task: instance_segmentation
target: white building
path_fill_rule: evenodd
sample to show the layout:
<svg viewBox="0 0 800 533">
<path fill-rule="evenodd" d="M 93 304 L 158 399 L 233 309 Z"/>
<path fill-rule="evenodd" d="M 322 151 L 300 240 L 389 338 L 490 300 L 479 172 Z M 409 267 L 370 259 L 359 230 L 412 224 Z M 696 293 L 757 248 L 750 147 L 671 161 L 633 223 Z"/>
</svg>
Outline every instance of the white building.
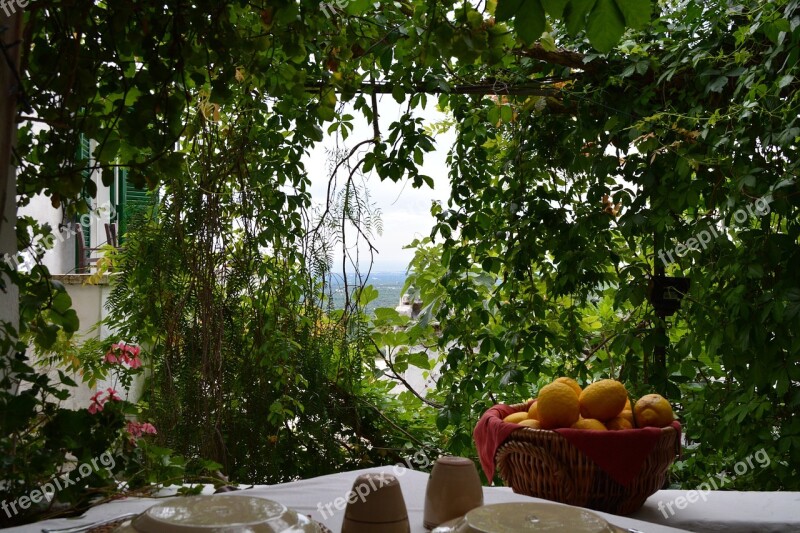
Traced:
<svg viewBox="0 0 800 533">
<path fill-rule="evenodd" d="M 92 283 L 88 283 L 90 275 L 96 271 L 95 263 L 102 254 L 101 247 L 108 244 L 118 246 L 123 244 L 128 224 L 135 211 L 150 203 L 150 198 L 146 190 L 134 187 L 127 179 L 127 172 L 123 169 L 115 169 L 111 186 L 102 185 L 101 170 L 89 170 L 94 166 L 90 155 L 96 144 L 94 141 L 82 140 L 78 159 L 87 161 L 86 175 L 95 183 L 97 192 L 95 198 L 85 197 L 90 212 L 77 219 L 66 216 L 63 208 L 53 208 L 49 197 L 42 195 L 33 198 L 29 204 L 18 209 L 17 218 L 29 216 L 41 224 L 48 223 L 52 230 L 52 247 L 44 253 L 40 263 L 47 267 L 53 279 L 60 282 L 65 286 L 80 321 L 80 329 L 76 335 L 78 342 L 90 336 L 103 339 L 111 334 L 105 326 L 96 327 L 107 316 L 106 303 L 110 290 L 107 274 Z M 88 406 L 90 397 L 95 391 L 80 385 L 67 402 L 65 406 L 76 408 Z M 27 269 L 33 266 L 33 250 L 21 250 L 17 262 L 18 268 Z M 98 383 L 96 389 L 105 389 L 111 383 Z M 80 384 L 80 376 L 73 376 L 74 380 Z M 52 377 L 58 376 L 52 368 Z"/>
</svg>

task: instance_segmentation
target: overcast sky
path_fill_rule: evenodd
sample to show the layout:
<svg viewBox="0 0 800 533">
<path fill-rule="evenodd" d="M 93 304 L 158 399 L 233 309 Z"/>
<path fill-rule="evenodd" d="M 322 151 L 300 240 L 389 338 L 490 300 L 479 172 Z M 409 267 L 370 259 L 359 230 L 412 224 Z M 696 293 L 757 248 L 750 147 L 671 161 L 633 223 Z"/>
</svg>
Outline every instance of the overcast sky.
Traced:
<svg viewBox="0 0 800 533">
<path fill-rule="evenodd" d="M 451 130 L 435 137 L 436 151 L 426 155 L 422 171 L 434 179 L 435 185 L 434 189 L 427 187 L 416 189 L 408 182 L 381 181 L 375 174 L 368 176 L 367 183 L 373 204 L 382 211 L 383 234 L 373 239 L 373 244 L 378 250 L 372 272 L 404 271 L 413 256 L 413 251 L 402 249 L 414 239 L 429 236 L 433 223 L 430 210 L 432 200 L 446 201 L 449 197 L 449 186 L 446 156 L 455 138 L 455 132 Z M 336 148 L 337 140 L 332 136 L 327 136 L 304 161 L 312 182 L 312 196 L 316 204 L 324 205 L 329 179 L 329 158 L 325 151 Z M 379 100 L 381 132 L 384 136 L 388 135 L 390 124 L 401 116 L 405 106 L 399 106 L 391 96 L 387 95 Z M 361 120 L 354 123 L 355 129 L 346 141 L 339 140 L 339 148 L 350 149 L 359 142 L 372 137 L 372 126 Z M 432 123 L 446 117 L 435 108 L 436 98 L 429 98 L 427 108 L 422 112 L 418 109 L 416 113 Z M 346 176 L 345 172 L 339 171 L 339 184 Z M 351 112 L 357 118 L 359 113 Z M 336 255 L 342 254 L 340 248 Z M 361 264 L 363 270 L 367 264 Z"/>
</svg>

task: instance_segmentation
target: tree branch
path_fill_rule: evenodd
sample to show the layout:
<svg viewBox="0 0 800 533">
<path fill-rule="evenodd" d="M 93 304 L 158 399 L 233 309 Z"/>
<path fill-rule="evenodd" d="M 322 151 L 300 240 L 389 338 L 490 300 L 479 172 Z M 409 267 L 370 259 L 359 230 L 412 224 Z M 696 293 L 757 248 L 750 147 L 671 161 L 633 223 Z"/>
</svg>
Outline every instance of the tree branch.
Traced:
<svg viewBox="0 0 800 533">
<path fill-rule="evenodd" d="M 436 409 L 442 409 L 444 405 L 428 400 L 415 390 L 394 368 L 388 357 L 386 357 L 374 340 L 370 339 L 371 342 L 380 356 L 394 375 L 393 379 L 399 381 L 415 396 L 424 403 Z"/>
<path fill-rule="evenodd" d="M 444 87 L 436 83 L 416 83 L 406 88 L 406 93 L 450 94 L 499 95 L 532 96 L 557 97 L 561 92 L 560 88 L 550 87 L 543 83 L 529 81 L 525 83 L 516 85 L 497 80 L 482 80 L 473 84 L 459 84 L 448 87 Z M 354 89 L 360 93 L 391 94 L 394 84 L 374 82 L 358 84 Z M 316 91 L 330 86 L 325 82 L 313 82 L 306 84 L 306 89 L 310 91 Z"/>
<path fill-rule="evenodd" d="M 530 48 L 518 51 L 517 54 L 523 56 L 553 64 L 581 70 L 590 73 L 594 73 L 609 65 L 605 61 L 595 60 L 586 63 L 584 54 L 562 49 L 553 51 L 547 50 L 539 44 L 535 44 Z"/>
</svg>

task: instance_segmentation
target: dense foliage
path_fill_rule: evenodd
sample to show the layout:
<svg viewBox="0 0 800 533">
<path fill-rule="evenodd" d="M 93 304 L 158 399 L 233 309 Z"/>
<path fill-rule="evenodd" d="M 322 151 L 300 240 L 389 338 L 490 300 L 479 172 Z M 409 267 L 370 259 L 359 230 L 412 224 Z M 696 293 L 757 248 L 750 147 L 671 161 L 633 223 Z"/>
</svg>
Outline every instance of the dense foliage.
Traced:
<svg viewBox="0 0 800 533">
<path fill-rule="evenodd" d="M 155 217 L 142 219 L 119 260 L 111 326 L 147 347 L 150 375 L 142 413 L 160 424 L 158 439 L 190 457 L 208 456 L 241 481 L 278 480 L 387 461 L 419 448 L 473 455 L 470 433 L 480 412 L 495 401 L 525 399 L 551 375 L 615 376 L 629 383 L 632 392 L 661 389 L 677 404 L 691 445 L 677 471 L 682 482 L 692 486 L 763 447 L 773 465 L 736 479 L 739 488 L 797 489 L 800 446 L 797 325 L 800 320 L 797 195 L 799 1 L 662 1 L 655 8 L 640 0 L 506 0 L 476 4 L 429 0 L 377 3 L 353 0 L 339 9 L 308 0 L 264 2 L 38 1 L 27 7 L 21 75 L 26 91 L 17 155 L 19 203 L 45 193 L 69 218 L 87 208 L 79 197 L 96 192 L 86 166 L 101 170 L 107 185 L 116 166 L 127 167 L 134 182 L 160 188 Z M 334 267 L 351 260 L 331 257 L 331 243 L 356 232 L 365 245 L 374 222 L 355 178 L 363 174 L 424 187 L 434 181 L 418 170 L 434 142 L 419 113 L 436 99 L 453 117 L 458 136 L 449 158 L 452 200 L 432 209 L 438 221 L 429 241 L 419 243 L 413 279 L 429 307 L 414 326 L 385 309 L 369 320 L 359 312 L 371 290 L 355 287 L 343 312 L 330 310 L 328 280 Z M 46 349 L 76 329 L 67 301 L 47 285 L 47 271 L 39 266 L 32 277 L 11 279 L 24 289 L 22 327 Z M 332 162 L 330 203 L 323 213 L 312 213 L 302 155 L 328 131 L 350 144 Z M 409 364 L 432 369 L 430 358 L 408 349 L 423 344 L 441 364 L 438 391 L 425 400 L 409 392 L 393 398 L 387 390 Z M 648 284 L 663 273 L 692 280 L 680 311 L 666 320 L 647 299 Z M 385 132 L 377 124 L 379 93 L 390 93 L 406 110 Z M 41 473 L 56 466 L 67 449 L 57 443 L 43 450 Z M 80 134 L 98 141 L 91 161 L 75 159 Z M 374 125 L 368 132 L 353 130 L 357 114 Z M 36 383 L 36 371 L 25 365 L 16 374 Z M 22 241 L 49 228 L 24 227 Z M 21 333 L 5 329 L 10 343 Z"/>
<path fill-rule="evenodd" d="M 519 399 L 529 395 L 528 383 L 563 374 L 593 378 L 605 373 L 624 380 L 635 391 L 660 390 L 677 403 L 691 444 L 678 468 L 690 486 L 764 447 L 774 463 L 737 481 L 739 487 L 765 489 L 796 488 L 800 454 L 798 327 L 800 323 L 800 281 L 793 266 L 798 261 L 798 47 L 800 15 L 797 2 L 727 4 L 686 2 L 671 7 L 642 34 L 632 34 L 608 57 L 598 56 L 581 43 L 562 36 L 556 43 L 581 52 L 586 66 L 580 72 L 557 65 L 521 64 L 517 76 L 539 77 L 559 86 L 557 98 L 503 99 L 448 95 L 439 101 L 451 109 L 460 128 L 451 156 L 452 202 L 433 210 L 439 222 L 432 234 L 441 245 L 420 253 L 418 286 L 425 287 L 444 328 L 440 344 L 447 347 L 441 385 L 450 391 L 443 421 L 460 428 L 457 452 L 469 451 L 469 430 L 479 414 L 498 399 Z M 664 324 L 647 298 L 648 286 L 659 271 L 691 280 L 681 311 Z M 665 362 L 654 356 L 657 347 L 667 345 Z"/>
</svg>

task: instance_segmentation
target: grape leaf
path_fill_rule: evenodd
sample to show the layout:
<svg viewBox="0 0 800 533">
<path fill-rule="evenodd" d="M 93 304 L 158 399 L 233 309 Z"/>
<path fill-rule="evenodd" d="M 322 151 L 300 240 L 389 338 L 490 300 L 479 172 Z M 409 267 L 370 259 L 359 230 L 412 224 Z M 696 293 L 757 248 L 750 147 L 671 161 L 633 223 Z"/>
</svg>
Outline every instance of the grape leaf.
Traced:
<svg viewBox="0 0 800 533">
<path fill-rule="evenodd" d="M 570 0 L 541 0 L 542 6 L 546 12 L 550 15 L 555 18 L 562 18 L 563 16 L 564 10 L 569 1 Z"/>
<path fill-rule="evenodd" d="M 623 14 L 626 25 L 634 29 L 642 29 L 650 22 L 651 12 L 651 0 L 615 0 L 619 9 Z"/>
<path fill-rule="evenodd" d="M 521 10 L 524 0 L 498 0 L 495 15 L 496 21 L 506 21 L 511 19 Z"/>
<path fill-rule="evenodd" d="M 528 45 L 533 44 L 536 40 L 540 38 L 545 29 L 545 13 L 539 0 L 523 0 L 522 8 L 517 14 L 515 20 L 515 28 L 519 37 Z"/>
<path fill-rule="evenodd" d="M 597 50 L 604 53 L 609 52 L 618 42 L 625 30 L 625 24 L 623 15 L 620 12 L 613 0 L 598 0 L 589 17 L 587 28 L 587 35 L 593 47 Z"/>
<path fill-rule="evenodd" d="M 585 25 L 586 16 L 593 7 L 594 7 L 596 0 L 571 0 L 568 5 L 565 11 L 565 19 L 567 30 L 570 35 L 576 35 L 580 30 L 584 29 Z"/>
</svg>

